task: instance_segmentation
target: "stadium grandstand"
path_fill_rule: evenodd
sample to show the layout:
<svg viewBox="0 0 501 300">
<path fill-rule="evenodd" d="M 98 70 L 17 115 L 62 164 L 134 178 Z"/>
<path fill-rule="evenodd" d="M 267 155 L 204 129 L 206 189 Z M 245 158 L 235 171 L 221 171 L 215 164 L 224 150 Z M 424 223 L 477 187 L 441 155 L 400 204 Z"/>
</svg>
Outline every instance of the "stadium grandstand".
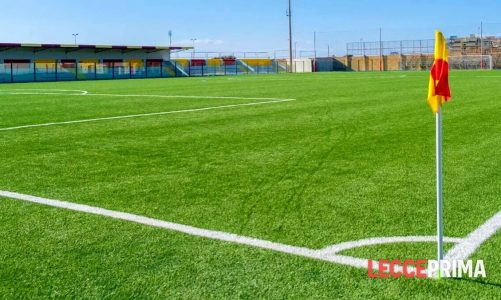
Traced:
<svg viewBox="0 0 501 300">
<path fill-rule="evenodd" d="M 176 76 L 177 70 L 170 60 L 171 51 L 180 51 L 192 49 L 188 47 L 137 46 L 107 45 L 83 45 L 41 44 L 0 43 L 0 82 L 56 81 L 61 80 L 108 79 L 133 78 L 160 77 Z"/>
<path fill-rule="evenodd" d="M 286 72 L 286 66 L 277 60 L 266 58 L 247 58 L 239 59 L 233 56 L 216 57 L 204 59 L 194 58 L 171 58 L 171 53 L 189 50 L 193 47 L 133 46 L 109 45 L 77 45 L 43 44 L 0 43 L 0 82 L 18 82 L 80 80 L 111 79 L 123 79 L 169 77 L 254 74 Z"/>
</svg>

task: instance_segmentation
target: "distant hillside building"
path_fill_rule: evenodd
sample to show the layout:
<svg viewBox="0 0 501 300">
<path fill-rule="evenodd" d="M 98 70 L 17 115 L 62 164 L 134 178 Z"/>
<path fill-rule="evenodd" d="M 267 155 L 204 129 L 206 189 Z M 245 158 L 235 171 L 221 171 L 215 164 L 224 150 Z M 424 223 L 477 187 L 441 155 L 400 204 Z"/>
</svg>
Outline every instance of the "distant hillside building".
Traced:
<svg viewBox="0 0 501 300">
<path fill-rule="evenodd" d="M 467 37 L 463 37 L 451 36 L 449 44 L 451 53 L 464 55 L 481 54 L 481 49 L 483 49 L 483 54 L 501 53 L 501 38 L 492 36 L 485 37 L 481 39 L 474 34 Z"/>
</svg>

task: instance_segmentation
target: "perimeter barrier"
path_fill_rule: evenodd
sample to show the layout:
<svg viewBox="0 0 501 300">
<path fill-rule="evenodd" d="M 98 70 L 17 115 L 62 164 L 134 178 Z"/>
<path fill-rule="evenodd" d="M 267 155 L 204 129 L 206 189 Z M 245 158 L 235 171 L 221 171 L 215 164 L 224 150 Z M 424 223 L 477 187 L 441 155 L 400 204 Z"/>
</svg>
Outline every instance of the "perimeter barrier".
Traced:
<svg viewBox="0 0 501 300">
<path fill-rule="evenodd" d="M 94 62 L 35 62 L 31 63 L 19 62 L 12 62 L 0 63 L 0 83 L 27 82 L 62 81 L 87 80 L 157 78 L 180 77 L 236 75 L 253 74 L 274 74 L 287 72 L 287 66 L 285 61 L 279 60 L 256 58 L 241 59 L 231 58 L 215 58 L 211 59 L 176 59 L 168 61 L 145 62 L 106 62 L 102 63 Z"/>
</svg>

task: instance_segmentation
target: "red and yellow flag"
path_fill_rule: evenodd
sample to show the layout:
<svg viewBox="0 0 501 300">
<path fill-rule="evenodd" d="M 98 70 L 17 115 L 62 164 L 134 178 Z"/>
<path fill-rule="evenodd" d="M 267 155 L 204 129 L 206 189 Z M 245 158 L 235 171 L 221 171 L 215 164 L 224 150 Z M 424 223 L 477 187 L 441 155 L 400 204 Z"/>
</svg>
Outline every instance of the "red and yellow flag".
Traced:
<svg viewBox="0 0 501 300">
<path fill-rule="evenodd" d="M 448 79 L 448 72 L 449 68 L 448 61 L 448 52 L 446 40 L 440 31 L 436 31 L 435 38 L 435 46 L 434 63 L 432 67 L 429 81 L 428 102 L 433 112 L 436 113 L 440 110 L 442 104 L 450 100 L 451 96 Z"/>
</svg>

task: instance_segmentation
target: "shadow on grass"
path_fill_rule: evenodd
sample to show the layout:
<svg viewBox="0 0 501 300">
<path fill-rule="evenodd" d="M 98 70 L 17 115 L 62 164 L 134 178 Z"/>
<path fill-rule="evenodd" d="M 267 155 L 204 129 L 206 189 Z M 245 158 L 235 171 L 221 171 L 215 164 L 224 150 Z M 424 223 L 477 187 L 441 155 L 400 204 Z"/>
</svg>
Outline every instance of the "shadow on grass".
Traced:
<svg viewBox="0 0 501 300">
<path fill-rule="evenodd" d="M 500 288 L 501 288 L 501 283 L 497 283 L 480 280 L 477 280 L 469 278 L 452 278 L 453 280 L 464 281 L 465 281 L 482 285 L 494 286 Z"/>
</svg>

